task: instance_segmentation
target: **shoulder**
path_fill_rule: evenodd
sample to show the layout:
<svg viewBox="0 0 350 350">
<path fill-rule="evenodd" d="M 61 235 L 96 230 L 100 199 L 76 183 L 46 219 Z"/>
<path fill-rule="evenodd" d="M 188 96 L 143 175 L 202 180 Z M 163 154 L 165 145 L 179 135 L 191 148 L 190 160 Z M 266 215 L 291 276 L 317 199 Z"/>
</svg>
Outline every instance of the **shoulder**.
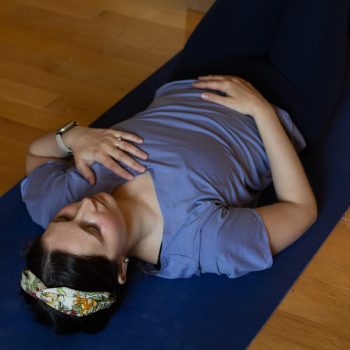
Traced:
<svg viewBox="0 0 350 350">
<path fill-rule="evenodd" d="M 58 160 L 49 160 L 34 169 L 21 183 L 21 189 L 22 199 L 26 205 L 29 213 L 34 221 L 45 229 L 53 215 L 64 205 L 64 197 L 65 175 L 69 168 L 68 163 Z"/>
<path fill-rule="evenodd" d="M 69 163 L 61 160 L 50 160 L 34 169 L 21 183 L 21 190 L 22 198 L 33 220 L 41 226 L 46 228 L 48 224 L 56 214 L 63 206 L 99 192 L 106 192 L 111 193 L 115 188 L 125 181 L 100 164 L 95 163 L 91 166 L 96 175 L 96 184 L 92 186 L 86 180 L 77 170 L 74 166 L 69 166 Z"/>
</svg>

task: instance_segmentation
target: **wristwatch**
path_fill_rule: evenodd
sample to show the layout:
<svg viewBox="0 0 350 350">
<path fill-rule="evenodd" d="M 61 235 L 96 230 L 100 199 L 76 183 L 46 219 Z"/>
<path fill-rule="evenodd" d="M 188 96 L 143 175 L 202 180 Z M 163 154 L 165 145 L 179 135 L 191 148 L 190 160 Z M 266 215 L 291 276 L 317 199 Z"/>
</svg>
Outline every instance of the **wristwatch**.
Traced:
<svg viewBox="0 0 350 350">
<path fill-rule="evenodd" d="M 56 140 L 58 145 L 60 149 L 67 153 L 72 154 L 73 152 L 71 148 L 66 146 L 63 142 L 62 137 L 63 133 L 64 134 L 70 130 L 74 127 L 79 125 L 78 123 L 74 121 L 70 121 L 70 122 L 66 124 L 60 128 L 56 130 Z"/>
</svg>

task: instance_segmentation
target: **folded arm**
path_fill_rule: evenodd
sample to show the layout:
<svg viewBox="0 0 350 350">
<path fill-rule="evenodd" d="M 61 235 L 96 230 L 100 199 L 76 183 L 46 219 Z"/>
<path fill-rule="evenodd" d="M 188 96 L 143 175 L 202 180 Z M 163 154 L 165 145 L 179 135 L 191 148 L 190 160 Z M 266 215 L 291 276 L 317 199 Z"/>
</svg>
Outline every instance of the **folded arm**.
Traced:
<svg viewBox="0 0 350 350">
<path fill-rule="evenodd" d="M 241 113 L 250 115 L 254 118 L 264 145 L 270 164 L 273 182 L 278 200 L 278 202 L 271 205 L 263 206 L 256 209 L 261 216 L 268 232 L 271 250 L 274 255 L 282 250 L 299 238 L 314 222 L 317 217 L 317 207 L 315 198 L 302 165 L 295 150 L 281 124 L 275 111 L 269 102 L 249 83 L 238 77 L 210 75 L 205 77 L 200 77 L 198 82 L 194 84 L 195 87 L 223 91 L 227 96 L 221 96 L 214 93 L 203 93 L 202 98 L 236 110 Z"/>
<path fill-rule="evenodd" d="M 136 135 L 122 131 L 110 129 L 98 129 L 80 126 L 76 126 L 62 136 L 64 144 L 72 149 L 73 153 L 73 159 L 78 170 L 91 184 L 95 183 L 95 176 L 90 167 L 94 162 L 99 162 L 112 171 L 126 180 L 130 180 L 134 177 L 115 161 L 121 162 L 138 172 L 143 172 L 145 167 L 131 157 L 134 156 L 145 160 L 149 156 L 144 152 L 132 143 L 143 143 L 142 139 Z M 42 136 L 37 139 L 29 146 L 26 158 L 26 172 L 28 176 L 34 169 L 50 160 L 65 159 L 72 160 L 69 154 L 60 149 L 57 144 L 54 131 Z M 117 138 L 122 138 L 122 140 L 117 141 Z"/>
</svg>

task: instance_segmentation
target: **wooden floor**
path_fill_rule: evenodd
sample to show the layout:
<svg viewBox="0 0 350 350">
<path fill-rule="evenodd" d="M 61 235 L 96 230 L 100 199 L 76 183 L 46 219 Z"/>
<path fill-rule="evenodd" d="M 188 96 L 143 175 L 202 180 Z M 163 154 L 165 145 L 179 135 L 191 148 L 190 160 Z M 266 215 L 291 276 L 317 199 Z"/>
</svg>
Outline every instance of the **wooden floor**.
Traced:
<svg viewBox="0 0 350 350">
<path fill-rule="evenodd" d="M 16 0 L 0 0 L 0 194 L 4 193 L 24 177 L 24 159 L 27 146 L 36 137 L 47 131 L 54 130 L 65 122 L 74 119 L 87 126 L 123 96 L 156 70 L 181 48 L 201 17 L 201 13 L 187 10 L 186 0 Z M 329 238 L 251 345 L 250 349 L 350 349 L 350 228 L 350 212 L 349 210 L 331 234 Z"/>
</svg>

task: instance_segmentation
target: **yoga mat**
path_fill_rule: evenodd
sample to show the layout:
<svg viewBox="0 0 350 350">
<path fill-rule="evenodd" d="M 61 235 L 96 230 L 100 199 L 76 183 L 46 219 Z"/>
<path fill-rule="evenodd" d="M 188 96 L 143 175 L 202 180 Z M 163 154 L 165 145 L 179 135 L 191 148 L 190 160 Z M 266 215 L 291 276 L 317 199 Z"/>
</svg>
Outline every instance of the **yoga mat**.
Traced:
<svg viewBox="0 0 350 350">
<path fill-rule="evenodd" d="M 319 219 L 303 237 L 275 258 L 273 267 L 268 270 L 249 274 L 237 279 L 230 279 L 225 276 L 207 274 L 189 279 L 169 280 L 142 274 L 131 261 L 125 296 L 120 308 L 103 331 L 94 335 L 84 333 L 62 336 L 56 335 L 53 330 L 33 321 L 30 311 L 19 295 L 19 281 L 24 262 L 20 254 L 21 247 L 29 238 L 41 233 L 41 229 L 31 221 L 21 200 L 18 184 L 0 199 L 1 256 L 0 275 L 1 282 L 0 315 L 0 349 L 21 349 L 25 348 L 50 349 L 131 349 L 219 349 L 245 349 L 263 325 L 341 217 L 349 205 L 350 191 L 350 163 L 349 159 L 350 143 L 349 130 L 350 120 L 350 72 L 347 72 L 347 83 L 325 140 L 316 148 L 308 150 L 302 154 L 302 159 L 319 201 Z M 151 102 L 155 90 L 166 81 L 176 60 L 177 55 L 92 124 L 97 127 L 107 127 L 144 109 Z M 266 191 L 264 200 L 269 201 L 272 197 L 271 191 Z"/>
</svg>

